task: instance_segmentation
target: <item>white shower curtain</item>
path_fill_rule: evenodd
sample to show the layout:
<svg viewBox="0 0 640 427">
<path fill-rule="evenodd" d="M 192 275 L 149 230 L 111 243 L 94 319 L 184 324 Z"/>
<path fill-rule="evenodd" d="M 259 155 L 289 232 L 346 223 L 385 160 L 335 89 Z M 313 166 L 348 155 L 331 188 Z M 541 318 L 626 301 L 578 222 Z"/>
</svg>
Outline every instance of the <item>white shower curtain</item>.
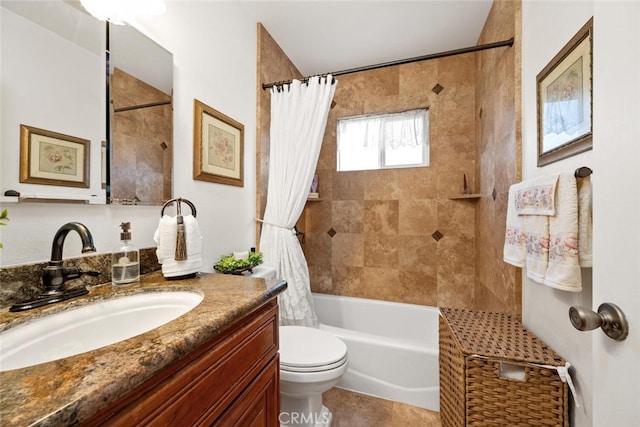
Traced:
<svg viewBox="0 0 640 427">
<path fill-rule="evenodd" d="M 296 80 L 278 91 L 274 86 L 271 92 L 270 156 L 267 199 L 260 241 L 260 249 L 264 256 L 264 263 L 274 267 L 279 277 L 287 281 L 288 289 L 279 296 L 280 314 L 280 323 L 284 325 L 296 325 L 317 327 L 318 323 L 311 295 L 308 267 L 301 247 L 293 229 L 304 208 L 318 160 L 330 106 L 335 92 L 335 83 L 330 75 L 326 77 L 311 77 L 307 84 Z"/>
</svg>

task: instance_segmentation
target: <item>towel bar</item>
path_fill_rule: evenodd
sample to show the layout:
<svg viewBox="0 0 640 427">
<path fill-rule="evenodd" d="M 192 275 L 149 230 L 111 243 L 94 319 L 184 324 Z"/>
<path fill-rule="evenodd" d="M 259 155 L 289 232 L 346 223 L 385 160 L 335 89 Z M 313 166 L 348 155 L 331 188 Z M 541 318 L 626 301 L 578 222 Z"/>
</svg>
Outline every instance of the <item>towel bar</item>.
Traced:
<svg viewBox="0 0 640 427">
<path fill-rule="evenodd" d="M 584 166 L 575 170 L 574 175 L 577 178 L 584 178 L 591 175 L 594 172 L 588 167 Z"/>
</svg>

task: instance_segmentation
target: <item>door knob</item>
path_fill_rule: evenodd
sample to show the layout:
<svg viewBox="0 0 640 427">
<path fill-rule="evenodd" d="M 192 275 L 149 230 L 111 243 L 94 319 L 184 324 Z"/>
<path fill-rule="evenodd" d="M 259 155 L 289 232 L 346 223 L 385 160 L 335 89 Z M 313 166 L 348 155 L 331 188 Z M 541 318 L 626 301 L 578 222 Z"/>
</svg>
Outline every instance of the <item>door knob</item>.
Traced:
<svg viewBox="0 0 640 427">
<path fill-rule="evenodd" d="M 572 324 L 575 328 L 581 331 L 586 331 L 595 329 L 599 327 L 611 338 L 615 340 L 623 340 L 627 337 L 629 330 L 629 326 L 626 318 L 623 312 L 617 305 L 610 303 L 604 303 L 599 306 L 597 313 L 586 307 L 572 306 L 569 310 L 569 317 Z"/>
</svg>

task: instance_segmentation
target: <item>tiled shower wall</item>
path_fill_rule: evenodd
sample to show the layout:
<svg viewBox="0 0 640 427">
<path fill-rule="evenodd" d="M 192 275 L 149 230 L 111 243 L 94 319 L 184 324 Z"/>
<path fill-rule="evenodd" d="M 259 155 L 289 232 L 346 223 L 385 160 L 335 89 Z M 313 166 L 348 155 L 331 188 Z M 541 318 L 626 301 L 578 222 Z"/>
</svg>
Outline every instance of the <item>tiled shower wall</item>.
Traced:
<svg viewBox="0 0 640 427">
<path fill-rule="evenodd" d="M 481 53 L 461 55 L 337 77 L 338 83 L 318 165 L 320 201 L 309 201 L 298 226 L 305 231 L 304 248 L 310 270 L 312 291 L 316 292 L 437 306 L 489 309 L 520 313 L 519 284 L 516 280 L 516 269 L 501 262 L 507 187 L 519 177 L 519 88 L 519 43 L 512 47 Z M 430 108 L 430 167 L 358 172 L 336 172 L 336 118 L 371 113 L 401 111 L 423 107 Z M 259 26 L 258 68 L 261 82 L 278 81 L 301 76 L 263 27 Z M 501 1 L 494 4 L 479 43 L 503 40 L 519 34 L 519 2 Z M 262 215 L 266 198 L 266 175 L 268 168 L 268 94 L 260 90 L 259 101 L 258 216 Z M 464 173 L 471 189 L 481 195 L 478 199 L 450 199 L 460 193 Z"/>
<path fill-rule="evenodd" d="M 521 180 L 521 77 L 520 64 L 521 2 L 509 0 L 495 0 L 479 40 L 480 44 L 516 38 L 513 47 L 484 51 L 478 54 L 476 96 L 476 129 L 478 170 L 480 175 L 480 192 L 488 197 L 479 198 L 476 208 L 476 267 L 475 306 L 479 309 L 521 314 L 521 270 L 502 262 L 508 191 L 510 185 Z"/>
<path fill-rule="evenodd" d="M 318 292 L 429 305 L 467 307 L 473 302 L 475 275 L 475 201 L 448 199 L 461 192 L 464 173 L 473 189 L 475 170 L 475 55 L 468 54 L 438 60 L 426 61 L 338 77 L 334 108 L 330 112 L 318 166 L 320 202 L 307 202 L 305 225 L 305 252 L 309 266 L 312 290 Z M 430 131 L 430 167 L 372 171 L 336 172 L 336 118 L 374 113 L 395 112 L 424 107 L 429 109 Z"/>
</svg>

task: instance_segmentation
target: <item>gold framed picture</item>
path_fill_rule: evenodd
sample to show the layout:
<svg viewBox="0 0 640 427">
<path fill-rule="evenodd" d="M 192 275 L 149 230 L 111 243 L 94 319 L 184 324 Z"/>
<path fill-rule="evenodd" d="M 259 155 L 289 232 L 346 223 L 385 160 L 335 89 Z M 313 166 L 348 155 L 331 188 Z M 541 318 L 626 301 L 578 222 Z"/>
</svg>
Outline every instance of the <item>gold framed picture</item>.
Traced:
<svg viewBox="0 0 640 427">
<path fill-rule="evenodd" d="M 244 126 L 240 123 L 199 101 L 194 98 L 194 152 L 193 179 L 242 187 L 244 186 L 243 168 L 244 158 Z"/>
<path fill-rule="evenodd" d="M 591 18 L 537 76 L 537 102 L 538 166 L 542 166 L 577 154 L 592 149 L 592 66 L 593 20 Z"/>
<path fill-rule="evenodd" d="M 20 182 L 24 183 L 76 187 L 89 188 L 90 140 L 80 138 L 20 124 Z"/>
</svg>

